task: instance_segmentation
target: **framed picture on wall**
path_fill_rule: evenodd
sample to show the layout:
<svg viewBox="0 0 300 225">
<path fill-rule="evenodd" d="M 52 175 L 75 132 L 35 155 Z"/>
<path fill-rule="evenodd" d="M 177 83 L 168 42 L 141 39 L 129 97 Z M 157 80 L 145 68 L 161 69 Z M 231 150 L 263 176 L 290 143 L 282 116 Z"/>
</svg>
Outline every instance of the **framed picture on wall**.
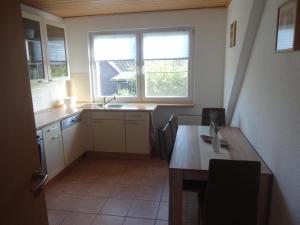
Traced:
<svg viewBox="0 0 300 225">
<path fill-rule="evenodd" d="M 237 25 L 237 21 L 235 21 L 231 24 L 230 31 L 230 46 L 231 48 L 236 46 L 236 33 Z"/>
<path fill-rule="evenodd" d="M 278 10 L 277 29 L 276 47 L 276 51 L 280 52 L 287 51 L 293 51 L 300 50 L 300 5 L 299 0 L 289 0 L 280 6 Z"/>
</svg>

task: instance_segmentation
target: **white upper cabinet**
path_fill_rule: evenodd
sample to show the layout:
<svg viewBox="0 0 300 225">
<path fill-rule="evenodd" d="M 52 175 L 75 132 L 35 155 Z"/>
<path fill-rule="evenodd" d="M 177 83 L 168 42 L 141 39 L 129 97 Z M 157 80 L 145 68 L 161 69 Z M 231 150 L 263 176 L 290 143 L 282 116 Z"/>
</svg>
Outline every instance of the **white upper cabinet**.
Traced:
<svg viewBox="0 0 300 225">
<path fill-rule="evenodd" d="M 28 71 L 30 78 L 32 84 L 37 83 L 50 81 L 58 79 L 62 79 L 69 78 L 69 74 L 68 57 L 66 45 L 66 38 L 65 29 L 64 25 L 58 22 L 44 19 L 42 17 L 31 14 L 26 12 L 22 12 L 24 31 L 25 46 L 28 66 Z"/>
<path fill-rule="evenodd" d="M 24 36 L 27 63 L 28 65 L 28 71 L 31 81 L 41 82 L 47 80 L 48 78 L 46 74 L 45 57 L 45 51 L 43 39 L 44 39 L 42 30 L 43 30 L 41 19 L 40 17 L 29 14 L 24 12 L 22 14 L 23 18 Z"/>
<path fill-rule="evenodd" d="M 47 60 L 47 67 L 49 76 L 52 80 L 62 78 L 68 78 L 69 76 L 69 72 L 67 56 L 66 40 L 65 29 L 64 25 L 56 23 L 49 21 L 45 21 L 44 25 L 45 31 L 46 46 Z"/>
</svg>

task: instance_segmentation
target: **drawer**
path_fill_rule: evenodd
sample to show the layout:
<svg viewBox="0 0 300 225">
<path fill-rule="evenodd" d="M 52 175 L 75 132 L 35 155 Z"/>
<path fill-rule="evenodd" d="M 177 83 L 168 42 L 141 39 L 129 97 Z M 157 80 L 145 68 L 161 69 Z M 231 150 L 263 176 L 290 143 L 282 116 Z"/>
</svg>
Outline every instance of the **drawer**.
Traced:
<svg viewBox="0 0 300 225">
<path fill-rule="evenodd" d="M 125 120 L 137 120 L 148 121 L 149 119 L 149 113 L 147 112 L 125 112 Z"/>
<path fill-rule="evenodd" d="M 43 128 L 42 127 L 43 135 L 44 137 L 57 134 L 60 134 L 61 132 L 60 122 L 56 122 L 56 123 L 51 124 Z"/>
<path fill-rule="evenodd" d="M 110 112 L 91 112 L 91 119 L 96 120 L 100 119 L 101 120 L 124 120 L 124 112 L 114 112 L 108 111 Z"/>
</svg>

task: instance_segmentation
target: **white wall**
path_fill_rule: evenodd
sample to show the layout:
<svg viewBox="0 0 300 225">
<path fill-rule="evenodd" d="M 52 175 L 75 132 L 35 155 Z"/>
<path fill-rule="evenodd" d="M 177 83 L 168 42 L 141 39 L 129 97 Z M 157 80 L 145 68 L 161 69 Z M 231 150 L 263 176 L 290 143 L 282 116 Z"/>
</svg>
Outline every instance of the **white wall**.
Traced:
<svg viewBox="0 0 300 225">
<path fill-rule="evenodd" d="M 71 71 L 74 91 L 80 101 L 91 101 L 89 78 L 88 31 L 99 31 L 127 29 L 150 28 L 173 27 L 195 27 L 195 43 L 193 51 L 194 53 L 192 71 L 194 78 L 194 90 L 193 97 L 195 105 L 194 109 L 179 110 L 175 110 L 179 113 L 187 113 L 200 114 L 202 106 L 211 107 L 221 107 L 223 102 L 223 83 L 225 46 L 226 20 L 226 8 L 221 8 L 217 9 L 192 10 L 180 11 L 158 12 L 128 14 L 104 16 L 97 16 L 74 18 L 65 19 L 65 23 L 67 27 Z M 160 119 L 167 117 L 173 109 L 163 109 L 157 114 Z"/>
<path fill-rule="evenodd" d="M 251 7 L 253 0 L 233 0 L 233 3 L 230 4 L 227 11 L 227 25 L 226 40 L 225 63 L 224 86 L 224 106 L 226 109 L 230 98 L 231 90 L 233 83 L 237 67 L 238 60 L 241 52 L 242 45 L 242 41 L 244 38 L 249 18 Z M 237 36 L 236 46 L 231 48 L 229 47 L 230 39 L 230 25 L 235 21 L 237 21 L 237 31 L 236 38 Z"/>
<path fill-rule="evenodd" d="M 274 179 L 271 206 L 270 225 L 300 225 L 300 219 L 300 121 L 299 117 L 300 107 L 300 52 L 280 53 L 275 53 L 277 12 L 278 6 L 284 2 L 284 0 L 268 0 L 265 9 L 256 39 L 248 67 L 246 75 L 235 112 L 232 125 L 239 126 L 272 170 L 274 174 Z M 229 9 L 229 14 L 238 16 L 238 25 L 240 20 L 245 20 L 250 12 L 248 8 L 249 4 L 248 0 L 233 0 Z M 226 69 L 234 71 L 234 65 L 229 62 L 236 60 L 239 53 L 227 49 Z M 230 86 L 225 86 L 224 93 L 230 93 Z M 241 42 L 240 37 L 237 42 Z"/>
<path fill-rule="evenodd" d="M 62 104 L 63 103 L 63 99 L 66 95 L 66 88 L 65 81 L 61 80 L 62 81 L 55 81 L 43 84 L 39 84 L 37 85 L 31 86 L 31 92 L 32 96 L 33 108 L 35 112 L 38 111 L 49 108 L 53 106 Z"/>
</svg>

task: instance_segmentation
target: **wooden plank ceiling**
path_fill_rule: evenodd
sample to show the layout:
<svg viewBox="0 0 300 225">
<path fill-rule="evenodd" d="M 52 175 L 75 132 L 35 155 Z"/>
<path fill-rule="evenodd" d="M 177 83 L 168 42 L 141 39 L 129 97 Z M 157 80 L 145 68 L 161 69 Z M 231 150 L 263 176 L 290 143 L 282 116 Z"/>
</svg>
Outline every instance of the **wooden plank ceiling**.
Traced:
<svg viewBox="0 0 300 225">
<path fill-rule="evenodd" d="M 229 4 L 230 0 L 20 0 L 25 4 L 48 12 L 53 14 L 64 18 L 69 17 L 85 16 L 94 15 L 116 14 L 121 13 L 144 12 L 154 11 L 175 10 L 191 9 L 206 8 L 221 7 L 225 7 Z"/>
</svg>

